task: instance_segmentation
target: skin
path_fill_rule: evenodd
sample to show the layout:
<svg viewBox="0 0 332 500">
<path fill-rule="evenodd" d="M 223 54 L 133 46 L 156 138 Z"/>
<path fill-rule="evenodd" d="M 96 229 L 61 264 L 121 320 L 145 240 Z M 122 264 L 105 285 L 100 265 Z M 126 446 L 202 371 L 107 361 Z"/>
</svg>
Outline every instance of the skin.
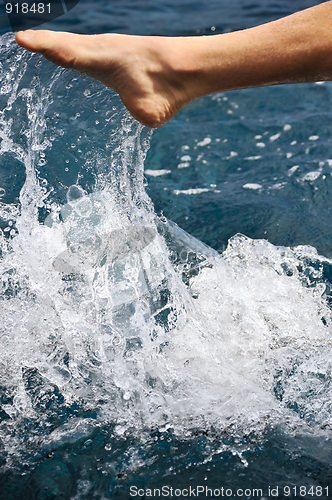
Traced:
<svg viewBox="0 0 332 500">
<path fill-rule="evenodd" d="M 145 37 L 116 34 L 86 35 L 41 30 L 16 33 L 16 42 L 25 49 L 40 53 L 55 64 L 83 72 L 96 79 L 118 92 L 124 104 L 135 118 L 143 124 L 153 128 L 161 126 L 169 120 L 184 106 L 195 99 L 215 92 L 235 89 L 280 84 L 332 80 L 332 0 L 270 23 L 246 30 L 219 35 L 196 37 Z"/>
</svg>

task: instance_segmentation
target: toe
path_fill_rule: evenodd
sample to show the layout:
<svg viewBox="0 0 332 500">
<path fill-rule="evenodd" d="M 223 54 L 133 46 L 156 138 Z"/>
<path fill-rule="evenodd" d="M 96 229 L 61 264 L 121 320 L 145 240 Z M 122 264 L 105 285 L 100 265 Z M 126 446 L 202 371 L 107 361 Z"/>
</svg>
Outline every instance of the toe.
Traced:
<svg viewBox="0 0 332 500">
<path fill-rule="evenodd" d="M 27 30 L 25 31 L 20 31 L 16 34 L 15 39 L 18 44 L 24 48 L 36 52 L 42 52 L 53 44 L 54 44 L 54 33 L 46 30 L 41 30 L 37 31 L 31 30 Z"/>
<path fill-rule="evenodd" d="M 18 32 L 15 37 L 16 42 L 22 47 L 33 52 L 42 53 L 47 59 L 56 64 L 66 67 L 73 67 L 76 59 L 74 51 L 72 47 L 76 45 L 68 41 L 68 37 L 75 37 L 75 34 L 63 32 L 54 32 L 46 30 L 28 30 L 24 31 Z"/>
</svg>

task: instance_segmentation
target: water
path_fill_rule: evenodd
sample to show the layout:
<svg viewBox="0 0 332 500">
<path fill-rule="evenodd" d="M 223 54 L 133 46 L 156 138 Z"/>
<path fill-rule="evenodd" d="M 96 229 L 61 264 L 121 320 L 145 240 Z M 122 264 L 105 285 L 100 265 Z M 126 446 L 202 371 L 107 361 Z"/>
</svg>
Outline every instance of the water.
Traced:
<svg viewBox="0 0 332 500">
<path fill-rule="evenodd" d="M 295 100 L 293 87 L 253 90 L 211 96 L 192 104 L 166 127 L 152 134 L 132 120 L 113 91 L 73 72 L 58 69 L 35 55 L 25 54 L 7 34 L 1 41 L 1 269 L 1 498 L 49 499 L 130 498 L 130 487 L 184 489 L 201 485 L 215 488 L 262 488 L 262 496 L 268 496 L 268 486 L 280 488 L 279 497 L 287 497 L 284 486 L 306 486 L 307 499 L 331 485 L 331 262 L 329 218 L 330 153 L 329 112 L 320 108 L 331 98 L 330 84 L 298 86 Z M 170 222 L 170 218 L 211 246 L 209 247 Z M 287 100 L 283 110 L 280 96 Z"/>
</svg>

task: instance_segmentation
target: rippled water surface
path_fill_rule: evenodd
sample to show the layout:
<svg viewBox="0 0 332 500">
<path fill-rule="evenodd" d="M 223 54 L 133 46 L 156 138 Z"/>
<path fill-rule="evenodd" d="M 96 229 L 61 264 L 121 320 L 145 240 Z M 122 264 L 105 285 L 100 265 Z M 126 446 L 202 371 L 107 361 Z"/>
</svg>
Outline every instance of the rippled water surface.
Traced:
<svg viewBox="0 0 332 500">
<path fill-rule="evenodd" d="M 0 217 L 1 239 L 0 281 L 1 333 L 0 387 L 1 499 L 51 499 L 130 498 L 130 487 L 183 489 L 205 485 L 211 488 L 249 489 L 262 488 L 261 497 L 268 497 L 268 487 L 279 487 L 281 498 L 285 487 L 306 486 L 306 499 L 331 486 L 331 314 L 332 276 L 330 214 L 331 166 L 330 105 L 332 86 L 328 83 L 215 94 L 191 104 L 166 126 L 153 133 L 132 120 L 116 94 L 88 78 L 57 67 L 17 47 L 9 34 L 1 37 L 0 102 Z M 278 1 L 269 9 L 238 2 L 227 9 L 232 20 L 219 25 L 218 30 L 237 28 L 288 13 L 286 4 Z M 209 17 L 215 11 L 182 3 L 183 14 L 193 30 L 210 30 Z M 147 30 L 157 30 L 159 21 L 177 17 L 181 5 L 146 8 Z M 133 10 L 129 4 L 124 31 L 134 29 Z M 200 9 L 206 13 L 198 28 L 190 21 Z M 81 16 L 78 26 L 87 31 L 93 18 Z M 104 4 L 96 4 L 96 31 L 104 29 L 97 14 Z M 89 7 L 82 1 L 80 13 Z"/>
</svg>

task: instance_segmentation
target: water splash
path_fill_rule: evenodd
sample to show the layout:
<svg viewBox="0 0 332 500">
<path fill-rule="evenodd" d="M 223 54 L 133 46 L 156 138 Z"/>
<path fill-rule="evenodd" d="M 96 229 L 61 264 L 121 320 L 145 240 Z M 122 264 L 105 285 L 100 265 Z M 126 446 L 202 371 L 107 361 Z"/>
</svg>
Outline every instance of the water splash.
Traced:
<svg viewBox="0 0 332 500">
<path fill-rule="evenodd" d="M 7 35 L 1 38 L 2 64 L 0 76 L 1 130 L 0 216 L 1 228 L 1 295 L 0 436 L 3 443 L 3 467 L 12 467 L 20 461 L 24 464 L 63 445 L 88 439 L 95 429 L 111 425 L 112 432 L 107 451 L 123 436 L 134 436 L 152 447 L 151 432 L 167 433 L 170 429 L 179 439 L 192 440 L 200 433 L 214 432 L 218 437 L 225 433 L 234 438 L 220 448 L 210 446 L 206 456 L 228 449 L 241 455 L 248 446 L 238 437 L 253 432 L 259 436 L 269 428 L 281 426 L 293 432 L 319 435 L 331 427 L 331 261 L 318 255 L 312 247 L 281 248 L 236 234 L 223 255 L 219 255 L 169 221 L 157 218 L 144 188 L 144 163 L 151 133 L 133 120 L 112 91 L 71 71 L 59 69 L 35 55 L 27 54 Z M 5 184 L 7 172 L 18 171 L 16 184 L 21 183 L 19 197 L 13 185 Z M 132 456 L 131 468 L 140 467 L 141 458 Z"/>
</svg>

